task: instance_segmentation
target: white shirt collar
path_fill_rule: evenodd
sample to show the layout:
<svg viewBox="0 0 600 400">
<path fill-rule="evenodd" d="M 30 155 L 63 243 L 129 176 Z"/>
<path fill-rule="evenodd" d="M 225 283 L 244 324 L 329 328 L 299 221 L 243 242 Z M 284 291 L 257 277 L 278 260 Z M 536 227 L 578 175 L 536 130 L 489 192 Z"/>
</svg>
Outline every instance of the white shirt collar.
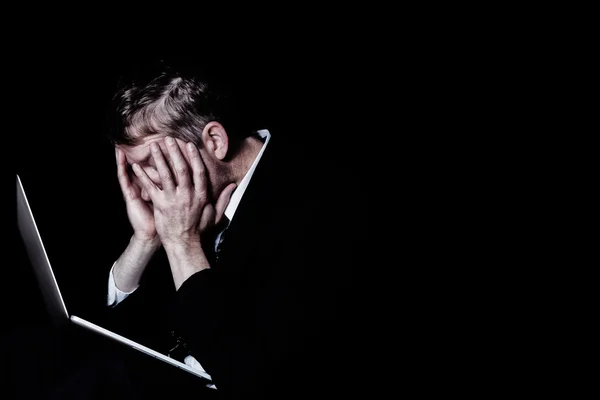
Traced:
<svg viewBox="0 0 600 400">
<path fill-rule="evenodd" d="M 265 140 L 263 145 L 260 151 L 249 169 L 240 183 L 234 191 L 226 208 L 224 213 L 227 218 L 231 221 L 236 211 L 244 193 L 261 158 L 270 140 L 271 136 L 270 131 L 266 130 L 258 130 L 257 133 L 259 136 Z"/>
</svg>

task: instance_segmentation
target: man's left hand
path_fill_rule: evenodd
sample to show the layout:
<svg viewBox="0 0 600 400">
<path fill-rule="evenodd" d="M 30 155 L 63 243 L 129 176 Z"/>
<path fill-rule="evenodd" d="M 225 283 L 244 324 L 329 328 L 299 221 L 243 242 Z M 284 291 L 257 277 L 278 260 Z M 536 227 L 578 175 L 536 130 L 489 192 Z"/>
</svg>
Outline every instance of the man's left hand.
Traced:
<svg viewBox="0 0 600 400">
<path fill-rule="evenodd" d="M 165 144 L 172 167 L 171 169 L 162 149 L 156 142 L 151 144 L 151 151 L 163 188 L 159 188 L 139 165 L 133 164 L 133 170 L 153 202 L 156 230 L 164 246 L 172 244 L 179 245 L 194 242 L 199 242 L 203 231 L 217 224 L 222 217 L 230 196 L 236 186 L 233 182 L 222 191 L 216 204 L 211 201 L 206 167 L 195 145 L 189 142 L 185 147 L 189 161 L 187 162 L 176 140 L 170 137 L 165 137 Z"/>
</svg>

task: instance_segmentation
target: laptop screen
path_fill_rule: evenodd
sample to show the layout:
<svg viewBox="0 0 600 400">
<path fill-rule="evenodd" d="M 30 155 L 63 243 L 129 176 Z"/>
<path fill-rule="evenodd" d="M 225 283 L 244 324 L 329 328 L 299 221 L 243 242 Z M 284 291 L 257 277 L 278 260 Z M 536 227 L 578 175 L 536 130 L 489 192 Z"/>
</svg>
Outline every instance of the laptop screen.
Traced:
<svg viewBox="0 0 600 400">
<path fill-rule="evenodd" d="M 34 270 L 36 276 L 48 311 L 51 316 L 53 321 L 57 323 L 65 323 L 69 321 L 69 315 L 44 247 L 28 201 L 20 178 L 17 174 L 17 224 L 30 262 Z"/>
</svg>

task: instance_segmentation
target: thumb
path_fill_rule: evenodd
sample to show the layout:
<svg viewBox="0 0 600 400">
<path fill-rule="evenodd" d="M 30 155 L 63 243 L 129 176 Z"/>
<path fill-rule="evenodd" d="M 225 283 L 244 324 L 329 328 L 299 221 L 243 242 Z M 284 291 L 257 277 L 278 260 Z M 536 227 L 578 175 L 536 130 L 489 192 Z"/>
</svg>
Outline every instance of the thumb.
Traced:
<svg viewBox="0 0 600 400">
<path fill-rule="evenodd" d="M 218 224 L 221 220 L 223 215 L 226 208 L 229 203 L 230 198 L 233 192 L 237 186 L 235 183 L 231 183 L 221 192 L 215 206 L 215 223 Z"/>
</svg>

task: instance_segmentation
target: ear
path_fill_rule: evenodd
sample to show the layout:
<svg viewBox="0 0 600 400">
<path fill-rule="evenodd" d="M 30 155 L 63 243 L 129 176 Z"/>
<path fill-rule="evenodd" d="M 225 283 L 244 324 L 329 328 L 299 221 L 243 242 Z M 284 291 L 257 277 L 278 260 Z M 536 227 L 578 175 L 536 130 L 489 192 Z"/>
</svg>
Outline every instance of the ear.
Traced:
<svg viewBox="0 0 600 400">
<path fill-rule="evenodd" d="M 202 134 L 202 140 L 205 146 L 206 151 L 217 159 L 222 160 L 226 157 L 228 150 L 229 143 L 228 140 L 228 136 L 224 127 L 219 122 L 211 121 L 204 127 Z"/>
</svg>

